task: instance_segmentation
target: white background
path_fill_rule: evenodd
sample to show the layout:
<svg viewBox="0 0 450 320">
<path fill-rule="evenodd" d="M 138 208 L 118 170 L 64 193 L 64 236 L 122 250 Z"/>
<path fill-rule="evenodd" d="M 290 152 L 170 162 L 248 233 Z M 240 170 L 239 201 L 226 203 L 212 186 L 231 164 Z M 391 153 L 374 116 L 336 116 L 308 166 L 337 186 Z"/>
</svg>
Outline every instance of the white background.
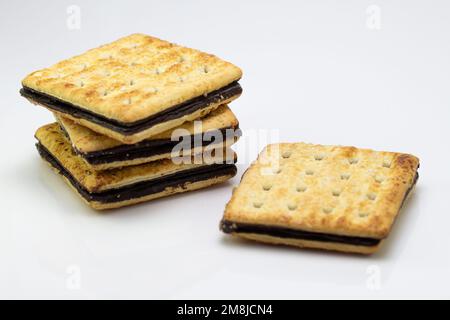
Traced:
<svg viewBox="0 0 450 320">
<path fill-rule="evenodd" d="M 2 1 L 0 5 L 1 117 L 0 196 L 0 297 L 5 298 L 450 298 L 450 198 L 450 98 L 450 5 L 448 1 L 238 1 L 73 1 Z M 279 140 L 346 145 L 412 153 L 421 158 L 420 177 L 416 191 L 402 213 L 383 249 L 375 256 L 365 257 L 269 246 L 234 240 L 219 232 L 218 225 L 225 205 L 242 172 L 255 157 L 257 150 L 246 152 L 249 140 L 242 139 L 237 149 L 242 151 L 239 175 L 229 183 L 205 190 L 172 197 L 104 214 L 91 211 L 40 159 L 35 151 L 33 133 L 39 126 L 52 121 L 51 114 L 19 97 L 20 81 L 27 73 L 133 32 L 141 32 L 213 53 L 238 65 L 244 70 L 242 97 L 231 105 L 239 119 L 245 134 L 258 129 L 279 129 Z M 81 9 L 81 29 L 70 30 L 67 25 L 67 7 L 73 3 Z"/>
</svg>

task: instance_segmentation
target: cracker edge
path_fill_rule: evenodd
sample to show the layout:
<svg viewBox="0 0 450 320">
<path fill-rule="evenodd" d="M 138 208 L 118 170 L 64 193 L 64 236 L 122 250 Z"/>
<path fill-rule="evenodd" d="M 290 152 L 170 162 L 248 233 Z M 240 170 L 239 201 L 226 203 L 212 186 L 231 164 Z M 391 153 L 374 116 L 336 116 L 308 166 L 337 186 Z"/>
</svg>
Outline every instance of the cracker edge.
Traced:
<svg viewBox="0 0 450 320">
<path fill-rule="evenodd" d="M 241 96 L 239 94 L 228 99 L 210 105 L 206 108 L 197 110 L 193 113 L 166 122 L 160 123 L 144 130 L 130 135 L 125 135 L 118 132 L 94 123 L 84 119 L 74 117 L 66 113 L 62 113 L 51 109 L 34 101 L 30 100 L 29 101 L 34 104 L 39 105 L 58 115 L 58 116 L 65 117 L 98 133 L 102 134 L 126 144 L 134 144 L 170 129 L 173 129 L 181 125 L 186 122 L 195 120 L 203 117 L 219 107 L 220 105 L 227 104 Z"/>
<path fill-rule="evenodd" d="M 239 128 L 239 122 L 235 115 L 228 105 L 224 104 L 215 109 L 204 117 L 183 123 L 181 126 L 168 130 L 153 136 L 145 140 L 164 139 L 171 139 L 173 132 L 178 129 L 188 130 L 191 134 L 191 135 L 196 133 L 194 125 L 195 121 L 199 121 L 206 122 L 209 129 L 205 130 L 203 126 L 202 134 L 210 131 L 229 127 L 235 129 Z M 94 147 L 90 142 L 98 138 L 91 139 L 88 132 L 91 131 L 97 137 L 98 133 L 88 128 L 83 127 L 64 116 L 53 113 L 56 119 L 68 134 L 74 148 L 81 153 L 86 153 L 103 150 L 106 150 L 119 145 L 124 145 L 120 141 L 114 140 L 107 136 L 98 137 L 101 140 L 105 140 L 109 146 L 103 147 Z M 77 127 L 83 128 L 82 131 L 88 131 L 79 135 Z M 76 139 L 72 140 L 72 134 L 74 134 Z M 73 125 L 74 130 L 70 129 Z M 67 122 L 68 127 L 64 122 Z"/>
<path fill-rule="evenodd" d="M 230 179 L 234 177 L 234 175 L 225 175 L 213 178 L 214 179 L 208 179 L 191 183 L 192 182 L 187 182 L 181 186 L 175 187 L 169 187 L 160 192 L 141 197 L 118 202 L 108 203 L 103 203 L 96 201 L 89 201 L 82 196 L 78 191 L 70 182 L 65 176 L 61 175 L 57 169 L 47 161 L 44 159 L 42 159 L 51 169 L 53 171 L 63 178 L 66 183 L 82 200 L 85 203 L 93 209 L 100 211 L 104 210 L 115 209 L 145 202 L 164 197 L 186 192 L 193 191 L 209 187 L 218 184 L 225 182 Z"/>
<path fill-rule="evenodd" d="M 132 160 L 120 161 L 116 161 L 108 163 L 98 164 L 91 164 L 84 158 L 82 153 L 78 154 L 85 162 L 91 169 L 98 171 L 113 169 L 134 165 L 137 165 L 159 160 L 172 158 L 171 153 L 168 153 L 141 158 L 137 158 Z M 192 155 L 192 156 L 203 153 L 206 147 L 198 147 L 190 150 L 186 155 Z M 228 148 L 238 141 L 236 140 L 225 140 L 223 144 L 217 146 L 218 149 L 222 148 Z"/>
</svg>

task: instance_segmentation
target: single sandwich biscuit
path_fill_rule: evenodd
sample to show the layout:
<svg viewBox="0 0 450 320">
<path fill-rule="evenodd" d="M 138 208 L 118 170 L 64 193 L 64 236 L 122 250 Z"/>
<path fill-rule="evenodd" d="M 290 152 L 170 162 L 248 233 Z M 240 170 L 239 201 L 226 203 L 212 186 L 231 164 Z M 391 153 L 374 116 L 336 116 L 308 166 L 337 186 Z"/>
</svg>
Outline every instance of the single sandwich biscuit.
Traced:
<svg viewBox="0 0 450 320">
<path fill-rule="evenodd" d="M 104 171 L 93 171 L 86 164 L 73 150 L 57 123 L 53 123 L 39 128 L 35 135 L 38 141 L 37 148 L 41 156 L 55 171 L 63 176 L 68 184 L 80 195 L 82 199 L 95 209 L 101 210 L 122 207 L 174 194 L 207 187 L 228 180 L 236 174 L 236 168 L 234 164 L 234 154 L 227 152 L 228 158 L 214 159 L 214 163 L 206 161 L 202 164 L 195 161 L 188 163 L 176 163 L 170 159 L 161 160 L 139 165 Z"/>
<path fill-rule="evenodd" d="M 380 152 L 352 147 L 315 145 L 302 143 L 270 144 L 245 173 L 226 207 L 221 226 L 222 231 L 245 238 L 270 243 L 366 254 L 374 253 L 389 233 L 403 203 L 417 181 L 418 175 L 419 159 L 412 155 L 392 152 Z"/>
<path fill-rule="evenodd" d="M 204 116 L 222 104 L 228 103 L 240 96 L 242 89 L 237 82 L 243 74 L 238 67 L 215 56 L 142 34 L 133 34 L 58 63 L 50 67 L 31 73 L 22 82 L 21 94 L 32 102 L 43 106 L 97 132 L 101 133 L 124 143 L 133 144 L 182 124 Z"/>
<path fill-rule="evenodd" d="M 224 105 L 213 111 L 203 118 L 192 122 L 188 122 L 179 127 L 167 131 L 135 144 L 129 145 L 100 134 L 80 125 L 69 119 L 60 116 L 56 117 L 66 135 L 71 142 L 76 153 L 94 170 L 102 170 L 140 164 L 162 159 L 208 152 L 218 148 L 222 149 L 230 146 L 235 143 L 241 134 L 238 121 L 228 106 Z"/>
</svg>

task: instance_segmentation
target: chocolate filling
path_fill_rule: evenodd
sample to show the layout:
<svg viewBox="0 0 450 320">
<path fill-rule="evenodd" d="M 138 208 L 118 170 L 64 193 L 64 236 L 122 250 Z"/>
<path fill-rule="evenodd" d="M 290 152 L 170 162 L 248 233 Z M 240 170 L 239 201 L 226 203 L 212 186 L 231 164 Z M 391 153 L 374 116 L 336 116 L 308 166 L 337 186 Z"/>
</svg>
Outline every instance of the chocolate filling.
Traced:
<svg viewBox="0 0 450 320">
<path fill-rule="evenodd" d="M 177 144 L 182 143 L 185 150 L 189 150 L 191 146 L 196 146 L 200 143 L 202 147 L 225 142 L 227 137 L 226 132 L 228 130 L 234 130 L 234 134 L 233 136 L 235 139 L 241 135 L 241 131 L 238 127 L 234 128 L 230 127 L 229 128 L 217 129 L 222 136 L 222 140 L 215 141 L 215 136 L 217 132 L 202 133 L 190 136 L 189 139 L 186 139 L 178 141 L 173 141 L 169 138 L 165 139 L 145 140 L 135 144 L 129 145 L 123 145 L 103 150 L 84 153 L 76 149 L 74 150 L 89 163 L 94 165 L 99 164 L 110 163 L 118 161 L 124 161 L 149 157 L 156 155 L 161 155 L 171 153 L 173 149 Z M 70 138 L 65 130 L 61 125 L 61 128 L 69 140 Z M 206 136 L 211 137 L 211 141 L 207 141 Z"/>
<path fill-rule="evenodd" d="M 128 123 L 108 118 L 65 101 L 47 94 L 25 87 L 20 90 L 20 94 L 26 98 L 36 102 L 49 108 L 56 111 L 68 114 L 76 118 L 86 119 L 91 122 L 120 133 L 124 135 L 131 135 L 147 129 L 156 125 L 162 123 L 185 116 L 185 115 L 193 113 L 198 110 L 206 108 L 211 104 L 226 100 L 234 96 L 241 94 L 242 89 L 238 82 L 236 81 L 228 85 L 212 92 L 208 94 L 197 97 L 167 109 L 144 119 Z"/>
<path fill-rule="evenodd" d="M 58 170 L 60 174 L 67 178 L 72 185 L 79 193 L 83 197 L 88 201 L 95 201 L 103 203 L 111 203 L 123 201 L 161 192 L 168 188 L 183 187 L 184 189 L 187 182 L 191 183 L 210 179 L 227 175 L 235 175 L 237 170 L 235 164 L 216 164 L 204 166 L 172 174 L 149 181 L 145 181 L 139 182 L 122 187 L 99 192 L 95 192 L 91 193 L 85 189 L 57 159 L 41 144 L 37 142 L 36 146 L 42 158 L 49 162 L 52 166 Z"/>
<path fill-rule="evenodd" d="M 362 246 L 367 246 L 369 247 L 378 245 L 382 239 L 378 239 L 366 237 L 360 237 L 339 235 L 322 233 L 299 230 L 284 227 L 260 225 L 256 224 L 239 223 L 226 220 L 222 220 L 220 223 L 220 229 L 225 233 L 243 233 L 265 235 L 280 238 L 285 238 L 303 240 L 338 243 Z M 413 184 L 411 186 L 407 191 L 402 202 L 402 207 L 405 200 L 418 179 L 418 173 L 416 173 Z"/>
<path fill-rule="evenodd" d="M 370 238 L 345 236 L 297 230 L 288 228 L 260 225 L 256 224 L 236 223 L 222 219 L 220 226 L 221 230 L 226 233 L 247 233 L 265 235 L 280 238 L 286 238 L 304 240 L 339 243 L 356 245 L 367 246 L 377 246 L 381 240 Z"/>
</svg>

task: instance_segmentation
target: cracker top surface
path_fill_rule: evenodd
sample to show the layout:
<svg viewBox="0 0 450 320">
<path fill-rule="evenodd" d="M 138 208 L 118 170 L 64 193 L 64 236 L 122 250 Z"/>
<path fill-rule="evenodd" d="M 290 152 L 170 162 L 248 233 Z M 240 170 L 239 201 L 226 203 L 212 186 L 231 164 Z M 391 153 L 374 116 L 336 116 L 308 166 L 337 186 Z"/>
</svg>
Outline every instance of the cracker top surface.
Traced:
<svg viewBox="0 0 450 320">
<path fill-rule="evenodd" d="M 402 204 L 405 194 L 413 184 L 419 163 L 419 159 L 412 155 L 392 152 L 380 152 L 352 147 L 316 145 L 301 143 L 277 144 L 267 146 L 257 159 L 246 172 L 226 207 L 224 219 L 236 222 L 285 227 L 301 230 L 333 234 L 378 238 L 381 239 L 387 236 Z"/>
<path fill-rule="evenodd" d="M 37 139 L 59 162 L 82 186 L 90 192 L 98 192 L 116 188 L 135 183 L 154 179 L 175 173 L 207 165 L 209 163 L 201 163 L 197 162 L 187 163 L 176 163 L 170 159 L 159 160 L 139 165 L 102 171 L 96 171 L 91 169 L 73 150 L 69 142 L 65 137 L 58 123 L 53 123 L 44 126 L 38 129 L 35 134 Z M 225 154 L 231 158 L 235 155 L 229 149 Z"/>
<path fill-rule="evenodd" d="M 57 63 L 51 67 L 36 71 L 28 75 L 22 82 L 23 86 L 45 93 L 109 118 L 126 123 L 146 118 L 166 109 L 225 86 L 240 78 L 243 74 L 238 67 L 215 56 L 197 50 L 184 47 L 153 37 L 141 34 L 133 34 L 113 42 L 88 51 L 82 54 Z"/>
<path fill-rule="evenodd" d="M 96 132 L 78 124 L 71 120 L 63 117 L 55 115 L 56 119 L 61 123 L 68 135 L 74 147 L 81 153 L 85 153 L 103 150 L 123 145 L 121 142 Z M 238 120 L 228 106 L 223 105 L 218 108 L 207 115 L 204 118 L 196 120 L 202 122 L 187 122 L 180 126 L 151 137 L 149 140 L 170 139 L 174 130 L 181 129 L 191 134 L 224 128 L 234 128 L 238 126 Z M 196 127 L 196 123 L 202 125 Z"/>
</svg>

